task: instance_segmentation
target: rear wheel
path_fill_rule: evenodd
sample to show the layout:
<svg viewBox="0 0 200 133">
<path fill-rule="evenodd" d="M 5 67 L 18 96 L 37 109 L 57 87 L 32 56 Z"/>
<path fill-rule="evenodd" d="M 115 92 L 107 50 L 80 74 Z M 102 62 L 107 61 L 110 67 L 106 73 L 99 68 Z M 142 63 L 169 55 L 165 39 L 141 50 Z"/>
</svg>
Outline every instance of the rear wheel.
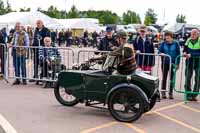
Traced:
<svg viewBox="0 0 200 133">
<path fill-rule="evenodd" d="M 143 97 L 141 96 L 139 91 L 135 89 L 129 88 L 122 88 L 115 91 L 110 95 L 108 103 L 109 110 L 112 116 L 117 120 L 123 122 L 130 122 L 135 121 L 140 118 L 144 111 L 145 105 L 145 103 Z"/>
<path fill-rule="evenodd" d="M 58 84 L 60 83 L 56 83 L 55 85 L 54 92 L 55 96 L 59 103 L 65 106 L 74 106 L 80 102 L 76 99 L 76 97 L 71 94 L 69 90 L 69 89 L 63 87 Z"/>
</svg>

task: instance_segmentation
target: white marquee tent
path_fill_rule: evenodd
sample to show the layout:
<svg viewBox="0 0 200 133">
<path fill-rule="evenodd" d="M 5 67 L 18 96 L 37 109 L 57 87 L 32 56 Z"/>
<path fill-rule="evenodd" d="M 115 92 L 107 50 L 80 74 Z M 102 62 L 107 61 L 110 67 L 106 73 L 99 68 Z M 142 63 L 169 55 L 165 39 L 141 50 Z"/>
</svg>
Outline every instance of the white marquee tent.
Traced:
<svg viewBox="0 0 200 133">
<path fill-rule="evenodd" d="M 184 25 L 185 24 L 179 23 L 175 23 L 173 24 L 168 24 L 168 25 L 164 27 L 163 31 L 170 31 L 175 33 L 176 32 L 181 31 L 181 30 Z"/>
<path fill-rule="evenodd" d="M 99 30 L 99 32 L 101 31 L 101 27 L 97 24 L 100 22 L 96 19 L 86 18 L 77 18 L 73 19 L 53 19 L 55 20 L 61 24 L 62 25 L 64 25 L 65 29 L 82 29 L 90 31 L 92 31 L 96 30 L 98 32 Z M 55 26 L 56 28 L 56 25 Z"/>
<path fill-rule="evenodd" d="M 29 25 L 35 27 L 36 25 L 36 21 L 39 19 L 43 20 L 44 24 L 47 25 L 51 24 L 60 25 L 59 23 L 50 17 L 40 12 L 36 11 L 37 12 L 13 12 L 0 16 L 0 25 L 7 25 L 8 29 L 9 28 L 14 26 L 16 22 L 20 22 L 24 25 Z"/>
<path fill-rule="evenodd" d="M 83 18 L 65 19 L 54 19 L 40 12 L 36 11 L 34 12 L 13 12 L 3 15 L 0 16 L 0 28 L 7 27 L 7 29 L 9 29 L 13 28 L 16 23 L 16 22 L 20 22 L 24 25 L 26 26 L 29 25 L 33 27 L 37 26 L 36 25 L 36 22 L 38 19 L 43 20 L 45 26 L 49 28 L 56 29 L 82 29 L 90 31 L 94 31 L 95 30 L 98 32 L 102 31 L 101 30 L 101 28 L 98 23 L 99 23 L 99 21 L 98 19 L 88 18 Z"/>
</svg>

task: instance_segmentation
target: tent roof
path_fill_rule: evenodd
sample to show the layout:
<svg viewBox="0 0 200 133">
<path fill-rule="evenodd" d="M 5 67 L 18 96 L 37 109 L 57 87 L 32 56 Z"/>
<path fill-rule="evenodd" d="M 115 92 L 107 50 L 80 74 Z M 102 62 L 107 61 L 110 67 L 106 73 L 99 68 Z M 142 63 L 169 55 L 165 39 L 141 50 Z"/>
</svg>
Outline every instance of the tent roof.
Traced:
<svg viewBox="0 0 200 133">
<path fill-rule="evenodd" d="M 152 26 L 150 26 L 146 27 L 154 32 L 158 32 L 158 28 L 157 30 L 156 28 Z"/>
<path fill-rule="evenodd" d="M 142 24 L 128 24 L 128 26 L 132 26 L 136 29 L 139 29 L 141 25 L 144 25 Z"/>
<path fill-rule="evenodd" d="M 196 28 L 200 30 L 200 25 L 187 24 L 185 24 L 185 27 L 188 28 Z"/>
<path fill-rule="evenodd" d="M 101 30 L 99 25 L 95 23 L 94 19 L 82 18 L 77 18 L 73 19 L 53 19 L 55 20 L 61 24 L 64 25 L 65 28 L 69 28 L 70 29 L 75 28 L 79 28 L 87 30 L 95 30 L 99 31 Z"/>
<path fill-rule="evenodd" d="M 182 29 L 183 27 L 191 29 L 196 28 L 200 30 L 200 25 L 187 24 L 183 23 L 175 23 L 177 24 L 167 26 L 162 30 L 165 31 L 170 31 L 176 33 L 180 31 L 182 31 Z"/>
<path fill-rule="evenodd" d="M 0 16 L 0 23 L 4 23 L 5 25 L 5 23 L 10 26 L 16 25 L 15 24 L 16 22 L 20 22 L 24 25 L 27 25 L 36 26 L 36 22 L 39 18 L 40 19 L 44 22 L 45 25 L 54 24 L 59 24 L 58 22 L 54 20 L 50 17 L 40 12 L 36 11 L 37 12 L 13 12 Z"/>
<path fill-rule="evenodd" d="M 71 24 L 82 21 L 89 21 L 96 24 L 99 24 L 99 20 L 98 19 L 90 18 L 74 18 L 70 19 L 53 19 L 63 24 Z"/>
<path fill-rule="evenodd" d="M 137 33 L 137 30 L 133 28 L 128 28 L 126 31 L 128 32 Z"/>
<path fill-rule="evenodd" d="M 165 27 L 164 27 L 163 31 L 170 31 L 175 33 L 181 30 L 182 28 L 185 24 L 183 23 L 176 23 L 178 24 L 169 25 Z"/>
</svg>

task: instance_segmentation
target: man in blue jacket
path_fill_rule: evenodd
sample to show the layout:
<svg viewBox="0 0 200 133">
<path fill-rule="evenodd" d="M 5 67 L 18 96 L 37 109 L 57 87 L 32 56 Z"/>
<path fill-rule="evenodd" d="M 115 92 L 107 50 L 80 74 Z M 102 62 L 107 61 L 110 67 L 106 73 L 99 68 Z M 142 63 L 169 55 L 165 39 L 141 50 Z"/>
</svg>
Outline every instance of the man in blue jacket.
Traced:
<svg viewBox="0 0 200 133">
<path fill-rule="evenodd" d="M 191 81 L 193 74 L 193 70 L 195 73 L 195 83 L 193 91 L 194 92 L 198 93 L 200 89 L 200 42 L 199 31 L 197 29 L 193 29 L 191 33 L 191 37 L 186 41 L 183 52 L 184 52 L 184 56 L 186 57 L 186 61 L 185 80 L 185 90 L 191 92 L 192 92 L 191 87 Z M 195 98 L 199 95 L 195 94 L 188 94 L 187 97 L 188 100 L 193 101 L 197 101 L 197 98 Z"/>
<path fill-rule="evenodd" d="M 164 56 L 162 56 L 162 73 L 163 73 L 162 80 L 162 90 L 166 90 L 166 85 L 167 77 L 169 72 L 170 64 L 171 66 L 171 71 L 170 82 L 169 99 L 174 99 L 173 94 L 173 81 L 174 73 L 174 69 L 178 69 L 180 61 L 178 59 L 178 65 L 177 63 L 175 67 L 175 63 L 176 59 L 180 54 L 180 48 L 178 42 L 173 41 L 173 33 L 169 32 L 165 32 L 165 41 L 160 45 L 159 52 L 161 54 L 165 54 L 170 56 L 171 58 L 171 65 L 170 63 L 170 59 L 168 57 Z M 161 92 L 162 96 L 163 99 L 167 99 L 165 91 Z"/>
<path fill-rule="evenodd" d="M 45 27 L 44 26 L 43 21 L 41 20 L 39 20 L 36 22 L 37 26 L 35 30 L 33 44 L 34 47 L 44 46 L 44 38 L 46 37 L 50 37 L 50 30 Z M 38 56 L 39 58 L 38 48 L 34 48 L 33 50 L 34 54 L 34 74 L 33 78 L 36 78 L 37 80 L 38 76 L 38 70 L 39 64 L 39 60 Z M 34 80 L 30 80 L 30 82 L 34 82 Z M 38 84 L 38 82 L 35 83 Z"/>
</svg>

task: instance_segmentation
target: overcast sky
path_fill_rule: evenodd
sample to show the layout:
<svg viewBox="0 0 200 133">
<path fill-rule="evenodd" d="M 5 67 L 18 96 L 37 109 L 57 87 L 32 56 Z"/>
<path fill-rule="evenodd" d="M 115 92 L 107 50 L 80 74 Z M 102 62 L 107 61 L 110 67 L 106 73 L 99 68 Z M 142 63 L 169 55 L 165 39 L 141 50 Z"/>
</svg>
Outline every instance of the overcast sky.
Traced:
<svg viewBox="0 0 200 133">
<path fill-rule="evenodd" d="M 28 8 L 29 6 L 32 10 L 36 10 L 39 6 L 43 9 L 47 9 L 50 5 L 54 5 L 55 6 L 60 10 L 69 10 L 73 4 L 80 10 L 86 10 L 90 9 L 99 10 L 110 10 L 117 13 L 117 14 L 121 16 L 123 12 L 130 9 L 131 10 L 135 11 L 140 14 L 142 20 L 144 19 L 144 15 L 147 9 L 149 8 L 153 8 L 158 15 L 158 23 L 162 23 L 167 22 L 174 23 L 177 15 L 179 13 L 185 14 L 187 22 L 191 24 L 200 24 L 199 4 L 200 2 L 199 0 L 9 0 L 13 9 L 17 9 L 25 7 Z"/>
</svg>

